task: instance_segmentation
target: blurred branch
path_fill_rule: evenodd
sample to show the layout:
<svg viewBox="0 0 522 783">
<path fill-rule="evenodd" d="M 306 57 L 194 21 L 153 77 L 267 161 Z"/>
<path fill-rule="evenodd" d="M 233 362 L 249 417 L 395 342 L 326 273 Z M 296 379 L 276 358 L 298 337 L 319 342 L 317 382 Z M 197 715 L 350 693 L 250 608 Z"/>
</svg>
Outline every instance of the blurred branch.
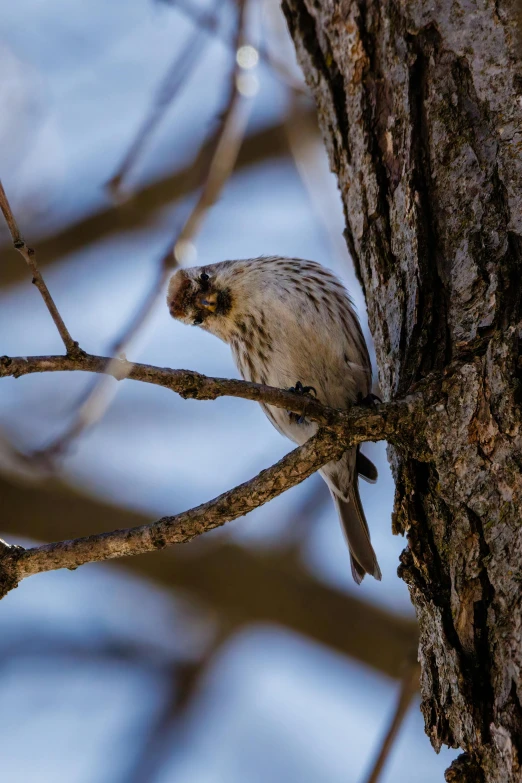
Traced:
<svg viewBox="0 0 522 783">
<path fill-rule="evenodd" d="M 119 207 L 113 206 L 81 219 L 54 235 L 37 239 L 39 264 L 43 266 L 53 263 L 116 235 L 141 231 L 149 225 L 165 207 L 192 193 L 200 185 L 213 143 L 209 141 L 202 147 L 194 161 L 184 168 L 143 188 L 132 195 L 132 199 Z M 254 166 L 268 160 L 289 155 L 282 123 L 277 123 L 266 128 L 252 133 L 245 138 L 237 159 L 236 170 Z M 22 278 L 18 264 L 11 263 L 11 248 L 5 245 L 0 250 L 0 285 L 5 286 L 16 282 Z M 309 108 L 304 115 L 314 114 Z"/>
<path fill-rule="evenodd" d="M 299 176 L 307 193 L 313 210 L 324 229 L 328 240 L 336 257 L 344 260 L 349 257 L 345 240 L 342 233 L 342 221 L 339 226 L 335 223 L 336 209 L 336 200 L 326 197 L 330 192 L 325 176 L 328 172 L 327 166 L 322 166 L 319 156 L 324 154 L 321 138 L 318 132 L 317 119 L 312 116 L 303 116 L 303 111 L 300 107 L 302 101 L 295 95 L 291 102 L 284 124 L 290 152 Z M 353 270 L 350 277 L 354 277 Z"/>
<path fill-rule="evenodd" d="M 195 237 L 209 209 L 214 205 L 233 170 L 245 134 L 248 115 L 247 106 L 251 105 L 238 86 L 243 68 L 237 62 L 230 73 L 229 93 L 221 125 L 215 137 L 215 150 L 209 165 L 207 178 L 197 202 L 180 232 L 174 238 L 165 261 L 166 266 L 172 266 L 168 259 L 173 257 L 175 265 L 180 263 L 179 250 L 182 245 Z M 237 51 L 244 44 L 246 33 L 246 16 L 247 0 L 238 0 L 239 14 L 237 33 L 234 42 L 234 59 Z"/>
<path fill-rule="evenodd" d="M 140 730 L 129 755 L 134 751 L 129 768 L 124 770 L 121 779 L 122 783 L 142 783 L 146 781 L 150 783 L 156 779 L 158 773 L 165 761 L 165 746 L 171 738 L 172 727 L 176 720 L 178 704 L 177 698 L 180 676 L 184 681 L 186 669 L 180 671 L 180 667 L 177 663 L 172 666 L 170 672 L 163 675 L 161 689 L 161 703 L 154 714 L 145 726 L 140 726 Z M 168 749 L 172 752 L 172 746 Z"/>
<path fill-rule="evenodd" d="M 203 605 L 237 628 L 252 623 L 276 624 L 359 661 L 395 678 L 402 677 L 404 661 L 416 650 L 417 632 L 415 621 L 389 612 L 320 582 L 304 566 L 280 551 L 255 552 L 215 537 L 195 539 L 187 547 L 175 547 L 125 560 L 113 561 L 113 565 L 122 567 Z M 108 529 L 133 527 L 145 523 L 147 519 L 138 513 L 102 502 L 56 481 L 46 482 L 45 486 L 18 485 L 0 475 L 0 496 L 2 500 L 2 528 L 5 533 L 45 540 L 87 534 Z"/>
<path fill-rule="evenodd" d="M 108 183 L 109 190 L 118 202 L 122 196 L 122 184 L 141 154 L 146 143 L 161 120 L 165 112 L 182 87 L 186 85 L 191 72 L 197 61 L 201 56 L 204 45 L 199 39 L 206 38 L 205 33 L 208 29 L 215 30 L 218 25 L 219 19 L 216 6 L 216 11 L 200 13 L 195 20 L 197 26 L 181 50 L 175 57 L 164 76 L 158 89 L 152 105 L 117 171 Z"/>
<path fill-rule="evenodd" d="M 262 13 L 265 32 L 264 39 L 266 43 L 260 52 L 260 56 L 269 66 L 277 77 L 290 88 L 291 103 L 296 96 L 305 96 L 310 100 L 310 93 L 301 73 L 300 78 L 294 73 L 286 61 L 280 57 L 281 52 L 285 50 L 285 43 L 290 44 L 286 22 L 279 1 L 262 0 Z M 288 55 L 293 58 L 291 46 L 287 47 Z"/>
<path fill-rule="evenodd" d="M 163 703 L 151 725 L 147 728 L 141 750 L 132 768 L 124 777 L 125 783 L 136 783 L 151 782 L 161 777 L 161 772 L 167 758 L 172 755 L 173 747 L 183 742 L 182 733 L 188 714 L 196 701 L 201 690 L 204 679 L 223 645 L 228 639 L 228 632 L 225 628 L 197 661 L 177 662 L 172 668 L 170 674 L 162 689 Z"/>
<path fill-rule="evenodd" d="M 262 43 L 260 43 L 258 49 L 259 56 L 260 60 L 269 66 L 276 76 L 277 76 L 289 87 L 294 91 L 304 94 L 309 94 L 305 83 L 297 80 L 290 71 L 285 62 L 281 60 Z M 213 25 L 211 20 L 201 18 L 197 6 L 187 0 L 162 0 L 172 6 L 196 24 L 207 33 L 219 38 L 225 45 L 229 45 L 229 40 L 225 32 L 215 25 Z"/>
<path fill-rule="evenodd" d="M 142 231 L 168 206 L 192 193 L 201 182 L 212 148 L 212 141 L 208 141 L 203 147 L 192 162 L 182 169 L 143 188 L 132 195 L 132 199 L 121 206 L 111 206 L 76 222 L 52 236 L 37 238 L 39 265 L 43 266 L 55 263 L 77 252 L 86 250 L 92 245 L 115 236 Z M 288 149 L 283 124 L 278 123 L 252 133 L 246 137 L 237 158 L 235 171 L 288 155 Z M 0 285 L 5 286 L 21 280 L 20 264 L 15 263 L 10 246 L 0 247 Z M 312 109 L 307 109 L 302 116 L 315 116 Z"/>
<path fill-rule="evenodd" d="M 26 244 L 21 235 L 16 221 L 13 214 L 6 193 L 0 180 L 0 208 L 4 216 L 12 238 L 14 248 L 18 251 L 23 258 L 33 274 L 32 282 L 37 287 L 54 322 L 65 346 L 67 353 L 72 354 L 76 351 L 77 345 L 73 340 L 57 308 L 37 265 L 35 251 Z"/>
<path fill-rule="evenodd" d="M 286 522 L 284 531 L 281 537 L 281 546 L 287 556 L 299 559 L 305 550 L 310 534 L 317 523 L 322 511 L 328 506 L 331 501 L 330 494 L 324 482 L 317 476 L 309 484 L 309 490 L 305 496 L 292 511 Z"/>
<path fill-rule="evenodd" d="M 20 630 L 28 626 L 18 626 L 15 630 L 11 625 L 9 634 L 4 634 L 0 644 L 0 667 L 10 660 L 33 659 L 31 663 L 34 667 L 34 659 L 48 658 L 61 667 L 65 661 L 98 664 L 109 661 L 127 665 L 162 674 L 168 672 L 176 665 L 182 665 L 186 662 L 174 651 L 165 650 L 148 640 L 116 637 L 112 638 L 104 636 L 98 637 L 76 638 L 74 634 L 69 634 L 67 624 L 59 631 L 55 628 L 50 629 L 37 623 L 31 623 L 27 632 Z"/>
<path fill-rule="evenodd" d="M 245 133 L 248 116 L 248 103 L 240 90 L 241 65 L 235 64 L 231 71 L 229 83 L 229 94 L 221 123 L 214 137 L 215 148 L 209 163 L 205 182 L 197 201 L 180 231 L 176 233 L 159 265 L 156 279 L 138 311 L 113 348 L 112 353 L 118 357 L 125 354 L 151 315 L 162 296 L 164 288 L 173 269 L 182 262 L 184 250 L 200 229 L 209 209 L 213 206 L 232 172 Z M 96 380 L 79 408 L 71 424 L 64 433 L 46 448 L 39 456 L 45 460 L 64 453 L 73 441 L 86 429 L 102 418 L 116 392 L 107 377 Z M 247 0 L 238 0 L 238 15 L 234 51 L 239 49 L 245 38 Z M 119 358 L 111 358 L 108 362 L 107 375 L 113 375 L 116 368 L 121 372 L 128 373 L 133 366 L 129 363 L 122 365 Z"/>
<path fill-rule="evenodd" d="M 416 660 L 415 662 L 409 664 L 402 680 L 399 697 L 394 714 L 368 777 L 365 779 L 365 783 L 378 783 L 387 760 L 390 754 L 406 715 L 411 702 L 415 694 L 419 690 L 420 670 L 420 666 Z"/>
</svg>

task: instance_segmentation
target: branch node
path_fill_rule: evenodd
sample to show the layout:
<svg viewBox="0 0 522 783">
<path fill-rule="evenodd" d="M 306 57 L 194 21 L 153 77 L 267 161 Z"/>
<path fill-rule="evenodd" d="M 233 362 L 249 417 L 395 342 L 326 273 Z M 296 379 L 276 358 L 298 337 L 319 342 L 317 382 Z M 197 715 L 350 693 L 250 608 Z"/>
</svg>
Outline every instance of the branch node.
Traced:
<svg viewBox="0 0 522 783">
<path fill-rule="evenodd" d="M 180 396 L 184 399 L 198 399 L 199 391 L 198 387 L 194 386 L 195 387 L 191 387 L 184 389 L 181 393 L 180 391 Z"/>
<path fill-rule="evenodd" d="M 68 349 L 66 355 L 69 358 L 73 359 L 77 359 L 86 358 L 87 354 L 79 345 L 78 341 L 73 341 L 72 345 Z"/>
<path fill-rule="evenodd" d="M 17 545 L 10 545 L 0 538 L 0 599 L 4 597 L 9 592 L 17 587 L 20 580 L 18 574 L 18 570 L 16 566 L 17 562 L 26 550 L 22 547 Z"/>
</svg>

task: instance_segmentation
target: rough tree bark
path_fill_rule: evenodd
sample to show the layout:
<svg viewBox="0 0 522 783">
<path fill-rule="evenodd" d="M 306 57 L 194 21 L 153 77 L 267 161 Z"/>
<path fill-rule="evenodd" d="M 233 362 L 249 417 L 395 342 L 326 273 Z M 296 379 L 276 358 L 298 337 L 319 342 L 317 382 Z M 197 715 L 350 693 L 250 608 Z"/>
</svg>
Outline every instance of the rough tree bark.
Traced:
<svg viewBox="0 0 522 783">
<path fill-rule="evenodd" d="M 283 0 L 283 7 L 305 76 L 314 94 L 332 168 L 336 172 L 346 214 L 346 237 L 364 290 L 378 359 L 381 387 L 387 399 L 402 395 L 430 377 L 443 385 L 443 402 L 421 414 L 417 423 L 431 447 L 431 456 L 423 463 L 396 448 L 390 452 L 397 485 L 394 518 L 395 531 L 407 533 L 409 547 L 403 553 L 400 574 L 408 584 L 420 626 L 421 689 L 426 730 L 436 750 L 444 743 L 465 751 L 446 773 L 448 781 L 502 783 L 522 780 L 522 576 L 520 382 L 522 215 L 522 38 L 517 5 L 497 0 Z"/>
</svg>

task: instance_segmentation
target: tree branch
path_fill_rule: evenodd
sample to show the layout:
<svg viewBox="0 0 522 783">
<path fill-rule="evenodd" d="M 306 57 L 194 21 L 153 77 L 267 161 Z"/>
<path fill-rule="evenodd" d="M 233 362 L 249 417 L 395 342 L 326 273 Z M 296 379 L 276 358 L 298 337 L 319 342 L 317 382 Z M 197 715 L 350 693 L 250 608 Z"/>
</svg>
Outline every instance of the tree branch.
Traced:
<svg viewBox="0 0 522 783">
<path fill-rule="evenodd" d="M 237 631 L 251 624 L 266 624 L 282 626 L 314 643 L 318 643 L 372 667 L 392 678 L 402 678 L 404 662 L 417 648 L 417 629 L 414 619 L 384 610 L 365 600 L 363 595 L 343 592 L 317 579 L 300 559 L 290 554 L 287 548 L 244 548 L 221 537 L 201 537 L 186 547 L 172 547 L 135 557 L 111 561 L 111 567 L 124 568 L 132 576 L 146 579 L 168 591 L 179 592 L 192 603 L 218 617 L 220 623 L 233 624 Z M 37 484 L 19 483 L 17 478 L 0 475 L 0 496 L 2 500 L 2 526 L 4 533 L 46 542 L 87 535 L 112 529 L 134 527 L 150 521 L 146 516 L 133 510 L 112 505 L 56 480 Z"/>
<path fill-rule="evenodd" d="M 173 517 L 166 517 L 154 523 L 24 550 L 4 544 L 0 552 L 0 597 L 4 595 L 22 579 L 36 573 L 65 567 L 73 569 L 85 563 L 150 552 L 175 543 L 182 543 L 238 517 L 263 504 L 302 481 L 329 461 L 337 458 L 349 447 L 367 440 L 388 440 L 416 450 L 417 459 L 429 459 L 429 450 L 418 436 L 423 397 L 418 393 L 403 400 L 372 407 L 354 406 L 346 411 L 331 410 L 312 399 L 305 399 L 291 392 L 242 381 L 206 377 L 191 371 L 167 369 L 129 363 L 123 360 L 110 362 L 105 358 L 82 354 L 75 357 L 67 356 L 0 358 L 0 377 L 17 377 L 34 372 L 76 370 L 106 373 L 111 366 L 114 377 L 126 377 L 170 388 L 183 396 L 198 399 L 212 399 L 226 395 L 261 401 L 308 417 L 326 426 L 304 444 L 249 481 L 198 507 Z"/>
<path fill-rule="evenodd" d="M 416 454 L 417 459 L 429 459 L 429 449 L 422 436 L 422 428 L 419 423 L 425 404 L 436 405 L 438 385 L 434 380 L 432 386 L 426 386 L 401 400 L 370 406 L 356 405 L 347 410 L 336 410 L 323 405 L 317 400 L 270 386 L 240 380 L 209 377 L 192 370 L 163 368 L 139 363 L 132 363 L 123 359 L 113 360 L 103 357 L 83 353 L 75 357 L 58 355 L 27 357 L 0 357 L 0 377 L 17 377 L 42 372 L 83 371 L 111 375 L 118 380 L 129 379 L 161 386 L 177 393 L 185 399 L 212 400 L 222 396 L 229 396 L 265 403 L 306 417 L 322 426 L 333 429 L 349 438 L 352 445 L 367 441 L 385 440 L 403 445 L 407 450 Z"/>
<path fill-rule="evenodd" d="M 0 598 L 24 578 L 37 573 L 64 568 L 75 569 L 82 564 L 150 552 L 172 544 L 185 543 L 199 535 L 222 525 L 262 505 L 287 489 L 301 482 L 328 461 L 338 458 L 350 444 L 350 439 L 341 438 L 329 430 L 323 430 L 275 464 L 252 479 L 195 508 L 172 517 L 165 517 L 154 523 L 46 545 L 26 550 L 19 547 L 11 547 L 3 542 L 0 551 Z"/>
<path fill-rule="evenodd" d="M 27 245 L 22 237 L 1 181 L 0 182 L 0 208 L 4 216 L 12 238 L 14 248 L 22 255 L 33 275 L 32 282 L 38 288 L 62 339 L 68 354 L 73 354 L 78 348 L 77 344 L 72 338 L 57 308 L 37 265 L 35 251 Z"/>
</svg>

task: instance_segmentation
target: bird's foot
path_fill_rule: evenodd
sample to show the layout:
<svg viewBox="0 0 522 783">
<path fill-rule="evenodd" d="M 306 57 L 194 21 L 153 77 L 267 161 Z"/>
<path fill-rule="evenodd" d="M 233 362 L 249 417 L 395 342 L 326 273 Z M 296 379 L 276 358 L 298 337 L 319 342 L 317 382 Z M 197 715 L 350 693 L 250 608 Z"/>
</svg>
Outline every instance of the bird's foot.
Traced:
<svg viewBox="0 0 522 783">
<path fill-rule="evenodd" d="M 317 390 L 312 386 L 305 386 L 299 381 L 297 381 L 294 387 L 291 387 L 287 390 L 293 393 L 313 399 L 317 399 Z M 288 413 L 291 420 L 295 421 L 296 423 L 301 424 L 305 422 L 306 404 L 305 407 L 305 411 L 300 415 L 289 411 Z"/>
<path fill-rule="evenodd" d="M 377 403 L 382 404 L 382 400 L 376 394 L 370 393 L 363 398 L 362 393 L 359 393 L 357 401 L 357 404 L 364 406 L 371 407 L 375 407 Z"/>
<path fill-rule="evenodd" d="M 302 396 L 307 396 L 315 398 L 317 397 L 317 393 L 315 387 L 311 386 L 305 386 L 299 381 L 297 381 L 294 387 L 289 387 L 288 391 L 298 394 Z"/>
</svg>

